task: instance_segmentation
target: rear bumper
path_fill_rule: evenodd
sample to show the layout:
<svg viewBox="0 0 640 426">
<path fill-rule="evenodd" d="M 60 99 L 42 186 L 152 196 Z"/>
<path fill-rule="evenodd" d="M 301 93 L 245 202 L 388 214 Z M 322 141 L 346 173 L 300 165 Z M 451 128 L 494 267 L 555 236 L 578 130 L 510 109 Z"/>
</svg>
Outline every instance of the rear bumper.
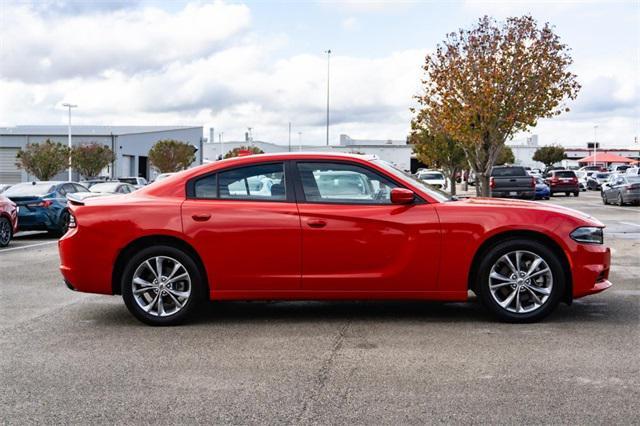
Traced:
<svg viewBox="0 0 640 426">
<path fill-rule="evenodd" d="M 533 189 L 524 190 L 520 189 L 514 189 L 509 189 L 491 190 L 491 197 L 498 198 L 525 198 L 530 199 L 534 198 L 535 194 L 535 190 Z"/>
<path fill-rule="evenodd" d="M 631 203 L 636 203 L 640 202 L 640 191 L 635 191 L 631 192 L 620 192 L 622 196 L 624 202 Z"/>
<path fill-rule="evenodd" d="M 78 232 L 78 228 L 74 228 L 65 234 L 58 242 L 60 261 L 60 270 L 66 284 L 70 289 L 82 292 L 105 294 L 112 294 L 111 276 L 113 260 L 106 254 L 108 250 L 104 240 L 93 238 L 87 233 Z"/>
<path fill-rule="evenodd" d="M 34 211 L 30 211 L 25 207 L 21 207 L 18 217 L 18 227 L 20 231 L 43 230 L 51 230 L 58 229 L 59 225 L 56 220 L 57 216 L 52 213 L 54 212 Z"/>
<path fill-rule="evenodd" d="M 553 193 L 560 192 L 579 192 L 580 190 L 579 186 L 577 184 L 567 185 L 562 184 L 559 184 L 555 185 L 551 185 L 549 190 Z"/>
</svg>

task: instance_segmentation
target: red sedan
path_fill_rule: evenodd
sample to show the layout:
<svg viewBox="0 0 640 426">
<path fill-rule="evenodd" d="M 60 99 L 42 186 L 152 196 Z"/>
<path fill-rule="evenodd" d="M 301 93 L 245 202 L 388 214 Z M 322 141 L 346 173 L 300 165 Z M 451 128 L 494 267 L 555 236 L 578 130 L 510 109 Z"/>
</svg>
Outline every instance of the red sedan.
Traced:
<svg viewBox="0 0 640 426">
<path fill-rule="evenodd" d="M 610 288 L 609 276 L 610 251 L 603 243 L 603 224 L 581 212 L 534 202 L 493 199 L 453 199 L 381 160 L 352 155 L 298 153 L 239 157 L 193 168 L 124 196 L 71 201 L 72 217 L 68 232 L 59 242 L 62 274 L 68 286 L 77 291 L 121 295 L 133 316 L 150 325 L 169 325 L 184 321 L 202 299 L 224 300 L 415 299 L 465 302 L 471 289 L 498 318 L 512 322 L 532 322 L 551 313 L 558 304 Z"/>
<path fill-rule="evenodd" d="M 6 247 L 10 242 L 13 236 L 18 231 L 18 209 L 16 204 L 0 193 L 0 247 Z"/>
</svg>

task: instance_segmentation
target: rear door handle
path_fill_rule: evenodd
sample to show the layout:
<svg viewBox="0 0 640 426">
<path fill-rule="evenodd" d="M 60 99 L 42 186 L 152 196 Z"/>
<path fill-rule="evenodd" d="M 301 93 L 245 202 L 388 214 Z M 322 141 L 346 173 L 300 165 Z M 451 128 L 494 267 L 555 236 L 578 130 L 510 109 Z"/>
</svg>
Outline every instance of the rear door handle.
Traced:
<svg viewBox="0 0 640 426">
<path fill-rule="evenodd" d="M 207 213 L 204 213 L 200 214 L 196 214 L 192 215 L 192 219 L 195 221 L 202 222 L 209 220 L 211 216 L 212 215 Z"/>
<path fill-rule="evenodd" d="M 313 228 L 322 228 L 326 226 L 327 224 L 328 223 L 324 220 L 320 219 L 308 219 L 307 222 L 308 226 L 312 227 Z"/>
</svg>

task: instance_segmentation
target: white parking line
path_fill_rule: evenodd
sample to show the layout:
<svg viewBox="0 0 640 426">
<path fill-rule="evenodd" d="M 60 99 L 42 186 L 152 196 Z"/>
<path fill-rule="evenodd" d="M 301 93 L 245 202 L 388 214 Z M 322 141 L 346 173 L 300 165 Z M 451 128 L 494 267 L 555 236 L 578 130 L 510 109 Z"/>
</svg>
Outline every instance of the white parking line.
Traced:
<svg viewBox="0 0 640 426">
<path fill-rule="evenodd" d="M 623 221 L 619 222 L 620 223 L 626 225 L 634 226 L 639 227 L 640 227 L 640 224 L 638 224 L 630 222 L 621 222 Z"/>
<path fill-rule="evenodd" d="M 0 253 L 3 253 L 9 251 L 17 250 L 46 245 L 53 244 L 57 244 L 58 240 L 54 241 L 49 241 L 35 244 L 27 245 L 28 246 L 15 247 L 0 249 Z"/>
</svg>

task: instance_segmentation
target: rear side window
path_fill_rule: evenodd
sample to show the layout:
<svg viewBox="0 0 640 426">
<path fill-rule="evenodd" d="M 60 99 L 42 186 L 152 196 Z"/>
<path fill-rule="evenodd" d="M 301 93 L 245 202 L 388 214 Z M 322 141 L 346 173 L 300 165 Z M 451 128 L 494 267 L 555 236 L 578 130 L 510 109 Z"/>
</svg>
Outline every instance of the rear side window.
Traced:
<svg viewBox="0 0 640 426">
<path fill-rule="evenodd" d="M 251 200 L 276 201 L 285 201 L 287 197 L 285 181 L 284 163 L 274 163 L 236 168 L 205 176 L 196 180 L 193 185 L 193 194 L 194 198 L 210 199 Z"/>
<path fill-rule="evenodd" d="M 571 171 L 556 171 L 555 173 L 554 171 L 556 177 L 563 178 L 571 178 L 576 177 L 575 172 Z"/>
<path fill-rule="evenodd" d="M 524 176 L 528 176 L 526 170 L 522 167 L 502 167 L 500 168 L 493 168 L 491 174 L 492 177 L 511 177 Z"/>
</svg>

